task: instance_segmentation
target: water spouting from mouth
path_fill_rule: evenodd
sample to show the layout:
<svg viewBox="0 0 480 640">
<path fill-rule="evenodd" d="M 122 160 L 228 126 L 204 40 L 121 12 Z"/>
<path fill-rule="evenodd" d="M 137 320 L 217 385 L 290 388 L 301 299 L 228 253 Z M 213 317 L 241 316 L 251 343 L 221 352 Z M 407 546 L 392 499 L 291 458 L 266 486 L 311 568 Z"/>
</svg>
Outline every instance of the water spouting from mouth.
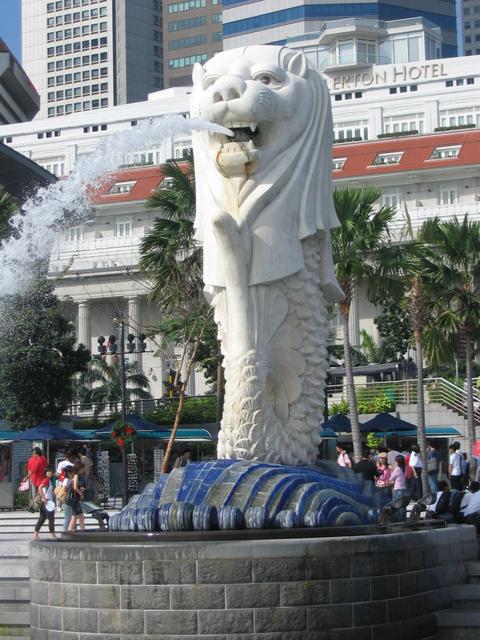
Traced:
<svg viewBox="0 0 480 640">
<path fill-rule="evenodd" d="M 60 180 L 45 188 L 41 188 L 23 204 L 20 210 L 10 221 L 14 234 L 0 244 L 0 295 L 10 295 L 25 290 L 41 265 L 46 266 L 56 235 L 60 229 L 92 220 L 94 213 L 88 197 L 88 190 L 99 186 L 109 173 L 124 165 L 126 153 L 134 151 L 141 151 L 179 133 L 190 133 L 194 130 L 206 129 L 215 133 L 232 134 L 229 130 L 223 127 L 196 119 L 187 119 L 179 115 L 171 115 L 141 122 L 136 126 L 108 137 L 99 145 L 93 154 L 79 160 L 66 180 Z"/>
</svg>

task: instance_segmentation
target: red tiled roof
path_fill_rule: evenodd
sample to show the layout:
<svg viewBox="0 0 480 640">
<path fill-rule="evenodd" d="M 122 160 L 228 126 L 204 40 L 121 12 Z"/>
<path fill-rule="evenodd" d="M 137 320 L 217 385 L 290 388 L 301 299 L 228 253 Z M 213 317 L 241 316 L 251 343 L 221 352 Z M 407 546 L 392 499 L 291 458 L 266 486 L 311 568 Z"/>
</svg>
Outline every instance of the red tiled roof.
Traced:
<svg viewBox="0 0 480 640">
<path fill-rule="evenodd" d="M 387 174 L 409 171 L 415 171 L 454 166 L 474 165 L 479 163 L 480 155 L 480 129 L 468 130 L 402 137 L 352 143 L 336 144 L 333 150 L 333 158 L 347 158 L 343 168 L 333 172 L 334 179 Z M 458 158 L 434 159 L 430 158 L 435 147 L 454 146 L 462 145 Z M 376 156 L 380 153 L 393 153 L 404 152 L 398 164 L 372 166 Z"/>
<path fill-rule="evenodd" d="M 97 205 L 137 201 L 142 201 L 148 199 L 161 182 L 164 177 L 159 166 L 152 166 L 146 167 L 138 167 L 121 169 L 112 174 L 108 174 L 95 189 L 90 192 L 89 197 L 92 204 Z M 130 192 L 118 194 L 110 194 L 109 191 L 116 182 L 131 182 L 136 181 Z"/>
</svg>

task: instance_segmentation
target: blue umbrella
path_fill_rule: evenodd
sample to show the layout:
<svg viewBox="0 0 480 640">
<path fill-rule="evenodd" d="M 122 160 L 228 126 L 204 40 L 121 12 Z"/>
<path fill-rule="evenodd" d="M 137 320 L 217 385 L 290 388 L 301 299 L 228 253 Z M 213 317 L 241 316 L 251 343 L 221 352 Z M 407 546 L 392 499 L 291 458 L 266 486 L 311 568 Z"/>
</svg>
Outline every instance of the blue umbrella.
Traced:
<svg viewBox="0 0 480 640">
<path fill-rule="evenodd" d="M 12 432 L 12 439 L 16 441 L 48 441 L 52 440 L 67 441 L 80 440 L 85 441 L 85 436 L 80 435 L 69 429 L 65 428 L 53 423 L 44 422 L 23 432 Z"/>
<path fill-rule="evenodd" d="M 396 432 L 409 431 L 413 429 L 416 430 L 416 425 L 396 417 L 391 414 L 386 412 L 380 413 L 370 420 L 360 425 L 360 430 L 363 432 Z"/>
<path fill-rule="evenodd" d="M 320 436 L 324 439 L 336 439 L 337 435 L 335 431 L 329 428 L 322 428 L 320 432 Z"/>
<path fill-rule="evenodd" d="M 351 424 L 350 420 L 347 416 L 340 414 L 336 414 L 323 423 L 322 429 L 331 429 L 336 432 L 348 433 L 351 432 Z"/>
<path fill-rule="evenodd" d="M 134 426 L 137 431 L 155 431 L 159 426 L 149 421 L 144 418 L 130 412 L 127 416 L 127 422 Z M 112 421 L 96 431 L 96 434 L 101 435 L 110 433 L 113 427 L 117 421 Z"/>
</svg>

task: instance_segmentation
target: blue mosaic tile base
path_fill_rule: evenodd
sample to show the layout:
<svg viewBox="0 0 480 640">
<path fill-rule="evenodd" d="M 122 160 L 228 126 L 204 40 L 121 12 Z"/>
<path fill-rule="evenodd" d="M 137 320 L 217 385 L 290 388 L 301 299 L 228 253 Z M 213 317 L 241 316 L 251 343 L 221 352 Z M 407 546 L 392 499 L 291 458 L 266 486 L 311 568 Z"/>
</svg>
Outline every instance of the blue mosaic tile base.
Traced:
<svg viewBox="0 0 480 640">
<path fill-rule="evenodd" d="M 110 518 L 110 531 L 196 531 L 243 529 L 350 526 L 375 523 L 386 500 L 383 492 L 364 482 L 362 477 L 325 463 L 320 467 L 295 467 L 242 460 L 217 460 L 200 463 L 192 463 L 181 469 L 175 469 L 169 474 L 163 474 L 157 483 L 147 485 L 141 494 L 134 496 L 123 510 Z"/>
</svg>

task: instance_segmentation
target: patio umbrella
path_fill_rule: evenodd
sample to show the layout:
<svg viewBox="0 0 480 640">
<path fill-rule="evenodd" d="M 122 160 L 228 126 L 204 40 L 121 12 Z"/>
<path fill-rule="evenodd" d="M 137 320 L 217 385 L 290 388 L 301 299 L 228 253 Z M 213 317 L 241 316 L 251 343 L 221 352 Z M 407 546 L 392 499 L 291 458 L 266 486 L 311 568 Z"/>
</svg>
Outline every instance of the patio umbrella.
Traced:
<svg viewBox="0 0 480 640">
<path fill-rule="evenodd" d="M 322 428 L 320 432 L 320 436 L 324 439 L 334 439 L 338 438 L 336 433 L 333 429 L 327 428 Z"/>
<path fill-rule="evenodd" d="M 51 440 L 62 441 L 69 441 L 80 440 L 85 441 L 85 437 L 76 433 L 72 430 L 65 428 L 53 423 L 44 422 L 23 432 L 12 432 L 12 439 L 15 441 L 47 441 L 47 457 L 49 457 L 49 443 Z"/>
<path fill-rule="evenodd" d="M 389 432 L 398 432 L 409 431 L 413 429 L 416 430 L 416 425 L 401 419 L 387 412 L 383 412 L 378 414 L 370 420 L 360 425 L 360 432 L 380 432 L 384 433 Z"/>
<path fill-rule="evenodd" d="M 132 413 L 126 415 L 127 422 L 133 425 L 137 431 L 155 431 L 159 426 L 151 422 L 142 417 Z M 96 435 L 109 434 L 117 421 L 112 421 L 96 431 Z"/>
<path fill-rule="evenodd" d="M 350 420 L 347 416 L 340 414 L 336 414 L 330 418 L 322 424 L 322 429 L 330 429 L 338 433 L 338 432 L 347 433 L 351 432 L 351 424 Z"/>
</svg>

